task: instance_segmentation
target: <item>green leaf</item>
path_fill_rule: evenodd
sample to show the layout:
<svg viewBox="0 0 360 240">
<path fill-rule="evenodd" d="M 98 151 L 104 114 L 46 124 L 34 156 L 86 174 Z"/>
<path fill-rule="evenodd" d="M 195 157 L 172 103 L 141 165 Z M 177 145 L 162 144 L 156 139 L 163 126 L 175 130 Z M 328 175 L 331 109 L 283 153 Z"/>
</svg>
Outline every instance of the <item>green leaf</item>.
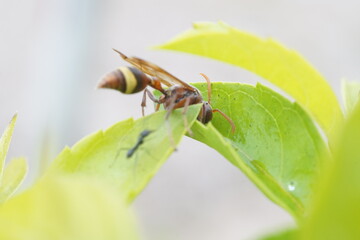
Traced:
<svg viewBox="0 0 360 240">
<path fill-rule="evenodd" d="M 122 200 L 122 197 L 119 192 L 108 184 L 98 179 L 69 175 L 65 176 L 48 176 L 44 178 L 29 190 L 5 202 L 0 209 L 0 239 L 18 240 L 27 239 L 45 240 L 54 239 L 81 240 L 116 239 L 126 239 L 128 240 L 139 239 L 135 230 L 133 217 Z"/>
<path fill-rule="evenodd" d="M 0 185 L 0 203 L 2 203 L 12 196 L 21 184 L 25 178 L 28 169 L 26 160 L 23 158 L 17 158 L 11 160 L 5 169 L 2 182 Z"/>
<path fill-rule="evenodd" d="M 262 77 L 282 89 L 289 94 L 302 106 L 312 114 L 326 133 L 328 137 L 332 137 L 336 132 L 337 126 L 343 122 L 343 116 L 337 98 L 329 85 L 325 80 L 303 57 L 293 50 L 288 49 L 272 39 L 264 39 L 236 29 L 222 22 L 215 23 L 207 22 L 194 24 L 194 28 L 187 31 L 169 42 L 156 48 L 161 49 L 166 49 L 190 53 L 215 59 L 241 67 L 250 71 Z"/>
<path fill-rule="evenodd" d="M 226 113 L 234 122 L 236 126 L 235 134 L 231 134 L 231 128 L 227 121 L 219 114 L 214 113 L 213 123 L 206 126 L 197 122 L 193 126 L 194 138 L 215 149 L 237 167 L 241 169 L 270 199 L 287 210 L 298 219 L 302 217 L 306 211 L 312 192 L 312 187 L 321 164 L 321 156 L 326 150 L 325 144 L 313 123 L 304 110 L 297 103 L 292 103 L 280 95 L 259 84 L 255 87 L 250 85 L 235 83 L 212 83 L 212 106 Z M 192 84 L 198 88 L 206 97 L 206 84 Z"/>
<path fill-rule="evenodd" d="M 342 94 L 345 107 L 345 110 L 347 114 L 350 114 L 353 110 L 359 100 L 360 92 L 360 82 L 354 81 L 348 81 L 344 79 L 343 78 L 342 85 Z"/>
<path fill-rule="evenodd" d="M 183 119 L 185 116 L 190 127 L 193 124 L 199 113 L 201 105 L 190 106 L 186 115 L 182 114 L 183 109 L 178 109 L 171 113 L 168 121 L 165 120 L 166 111 L 161 111 L 147 116 L 136 121 L 130 119 L 116 124 L 105 131 L 100 131 L 87 137 L 80 141 L 71 149 L 67 148 L 57 157 L 48 174 L 52 174 L 55 172 L 68 173 L 78 175 L 95 176 L 100 178 L 109 180 L 109 184 L 117 186 L 128 201 L 133 200 L 142 190 L 174 150 L 174 144 L 177 145 L 186 131 Z M 129 150 L 135 146 L 139 138 L 140 134 L 145 130 L 151 130 L 152 132 L 144 138 L 144 141 L 138 148 L 130 158 L 126 156 Z"/>
<path fill-rule="evenodd" d="M 360 201 L 360 139 L 360 103 L 356 107 L 345 126 L 342 136 L 337 140 L 338 146 L 334 154 L 334 160 L 325 175 L 321 179 L 321 181 L 317 187 L 317 194 L 314 201 L 309 219 L 306 223 L 303 232 L 303 239 L 309 240 L 314 239 L 318 240 L 345 239 L 360 239 L 360 230 L 359 226 L 360 220 L 360 209 L 359 205 Z"/>
<path fill-rule="evenodd" d="M 15 114 L 12 119 L 11 121 L 5 130 L 1 138 L 0 139 L 0 184 L 1 184 L 3 176 L 4 167 L 7 153 L 10 145 L 11 139 L 14 129 L 17 117 L 17 114 Z"/>
</svg>

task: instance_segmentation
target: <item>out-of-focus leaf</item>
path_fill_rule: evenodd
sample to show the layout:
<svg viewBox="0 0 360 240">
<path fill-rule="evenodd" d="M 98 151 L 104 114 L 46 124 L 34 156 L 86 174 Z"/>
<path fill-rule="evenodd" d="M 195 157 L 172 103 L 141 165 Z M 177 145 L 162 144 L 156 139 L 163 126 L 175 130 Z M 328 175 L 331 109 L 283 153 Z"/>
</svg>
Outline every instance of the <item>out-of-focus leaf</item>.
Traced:
<svg viewBox="0 0 360 240">
<path fill-rule="evenodd" d="M 360 239 L 360 230 L 359 226 L 360 220 L 360 145 L 360 105 L 358 103 L 345 126 L 342 137 L 337 141 L 338 147 L 334 154 L 335 160 L 321 180 L 322 180 L 317 187 L 318 190 L 312 207 L 312 211 L 307 221 L 303 230 L 303 240 L 310 240 Z"/>
<path fill-rule="evenodd" d="M 312 191 L 312 187 L 321 164 L 321 156 L 326 150 L 325 144 L 311 120 L 298 104 L 292 103 L 280 95 L 259 84 L 255 87 L 250 85 L 235 83 L 212 83 L 212 106 L 226 113 L 236 124 L 235 134 L 231 134 L 231 128 L 227 121 L 219 114 L 215 113 L 211 124 L 205 126 L 197 122 L 193 125 L 194 138 L 215 149 L 241 170 L 273 201 L 287 210 L 298 219 L 302 217 L 308 205 Z M 194 84 L 206 97 L 206 84 Z"/>
<path fill-rule="evenodd" d="M 260 240 L 297 240 L 298 238 L 298 231 L 294 229 L 288 229 L 288 230 L 277 232 L 279 233 L 274 233 L 264 237 L 257 239 Z"/>
<path fill-rule="evenodd" d="M 301 56 L 293 50 L 288 49 L 272 39 L 263 39 L 245 32 L 240 31 L 222 22 L 215 23 L 207 22 L 194 24 L 193 29 L 189 30 L 167 43 L 156 48 L 162 49 L 173 50 L 195 54 L 215 59 L 241 67 L 250 71 L 264 78 L 282 89 L 289 94 L 302 106 L 312 114 L 329 137 L 333 137 L 337 127 L 343 120 L 343 116 L 337 98 L 329 85 L 321 75 Z"/>
<path fill-rule="evenodd" d="M 345 110 L 347 114 L 351 113 L 354 108 L 359 100 L 360 92 L 360 82 L 356 81 L 348 81 L 344 79 L 342 82 L 342 96 L 344 101 L 345 109 Z"/>
<path fill-rule="evenodd" d="M 133 216 L 129 212 L 123 201 L 122 197 L 117 190 L 108 184 L 98 180 L 85 177 L 65 175 L 67 176 L 49 176 L 43 179 L 32 188 L 4 203 L 0 209 L 0 239 L 13 240 L 27 240 L 31 239 L 42 240 L 56 239 L 77 240 L 121 239 L 131 240 L 138 239 L 135 229 Z"/>
<path fill-rule="evenodd" d="M 5 201 L 12 196 L 21 184 L 26 176 L 27 170 L 28 169 L 26 160 L 23 158 L 17 158 L 11 160 L 5 169 L 2 181 L 0 185 L 0 203 L 4 202 Z"/>
<path fill-rule="evenodd" d="M 15 114 L 11 121 L 4 132 L 1 138 L 0 139 L 0 184 L 1 184 L 3 176 L 3 172 L 6 158 L 7 153 L 10 145 L 11 139 L 14 129 L 17 117 L 17 114 Z"/>
<path fill-rule="evenodd" d="M 110 184 L 118 187 L 128 201 L 133 200 L 142 190 L 174 150 L 174 145 L 178 144 L 186 130 L 183 119 L 185 116 L 190 127 L 193 124 L 199 113 L 201 105 L 190 106 L 186 115 L 182 114 L 183 109 L 178 109 L 171 113 L 168 121 L 165 120 L 166 111 L 161 111 L 147 116 L 136 121 L 130 119 L 116 124 L 105 131 L 100 131 L 87 137 L 80 141 L 71 149 L 67 148 L 57 157 L 48 174 L 53 174 L 53 172 L 63 172 L 79 175 L 96 176 L 104 179 L 108 179 Z M 143 139 L 143 141 L 131 157 L 127 157 L 129 150 L 133 148 L 138 141 L 140 134 L 145 130 L 153 131 Z"/>
</svg>

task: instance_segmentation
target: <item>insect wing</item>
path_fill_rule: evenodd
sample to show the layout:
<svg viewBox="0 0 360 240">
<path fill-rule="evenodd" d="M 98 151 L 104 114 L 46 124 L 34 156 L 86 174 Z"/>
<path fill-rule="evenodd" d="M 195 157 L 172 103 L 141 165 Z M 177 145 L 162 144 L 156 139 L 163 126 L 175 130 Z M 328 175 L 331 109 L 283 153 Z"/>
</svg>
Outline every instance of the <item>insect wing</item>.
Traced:
<svg viewBox="0 0 360 240">
<path fill-rule="evenodd" d="M 115 49 L 114 49 L 123 59 L 131 64 L 137 68 L 141 71 L 160 80 L 160 82 L 169 87 L 173 85 L 180 85 L 188 89 L 193 90 L 195 89 L 190 85 L 182 81 L 158 66 L 145 60 L 135 57 L 128 57 L 119 51 Z"/>
</svg>

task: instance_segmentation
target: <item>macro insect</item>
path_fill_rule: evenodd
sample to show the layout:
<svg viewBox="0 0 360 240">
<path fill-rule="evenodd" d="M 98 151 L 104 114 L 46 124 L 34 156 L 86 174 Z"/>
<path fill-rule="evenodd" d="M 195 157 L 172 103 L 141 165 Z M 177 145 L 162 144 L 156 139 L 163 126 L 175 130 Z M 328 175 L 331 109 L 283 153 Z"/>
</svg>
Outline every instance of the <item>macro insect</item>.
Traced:
<svg viewBox="0 0 360 240">
<path fill-rule="evenodd" d="M 158 111 L 161 104 L 163 104 L 165 110 L 167 111 L 166 118 L 170 116 L 171 112 L 175 109 L 184 107 L 184 114 L 187 110 L 188 106 L 195 104 L 202 103 L 202 107 L 197 118 L 199 121 L 205 124 L 211 121 L 213 117 L 213 112 L 218 112 L 230 123 L 232 130 L 232 134 L 235 130 L 235 126 L 232 120 L 224 113 L 218 109 L 212 109 L 210 104 L 211 98 L 211 84 L 206 75 L 201 74 L 207 82 L 208 86 L 208 101 L 204 101 L 203 98 L 198 89 L 182 81 L 165 70 L 154 64 L 142 59 L 135 57 L 128 57 L 116 49 L 112 49 L 116 52 L 126 61 L 134 67 L 120 67 L 105 75 L 99 83 L 98 88 L 108 88 L 117 90 L 125 94 L 132 94 L 144 90 L 143 97 L 141 103 L 143 117 L 144 115 L 144 109 L 146 106 L 146 96 L 148 96 L 151 100 L 157 104 L 155 111 Z M 153 95 L 151 91 L 145 87 L 149 86 L 161 92 L 163 95 L 158 99 Z M 163 89 L 162 84 L 169 88 Z"/>
<path fill-rule="evenodd" d="M 136 143 L 131 149 L 129 149 L 126 155 L 127 158 L 131 158 L 132 156 L 140 146 L 144 143 L 144 139 L 150 134 L 154 131 L 148 130 L 143 130 L 140 134 Z"/>
<path fill-rule="evenodd" d="M 153 132 L 155 131 L 151 130 L 148 130 L 146 129 L 142 131 L 138 137 L 136 143 L 130 148 L 120 148 L 118 149 L 113 161 L 112 162 L 110 165 L 111 168 L 115 163 L 118 158 L 120 153 L 124 150 L 126 150 L 126 158 L 129 159 L 133 156 L 142 144 L 144 144 L 144 141 L 147 136 L 148 136 Z"/>
</svg>

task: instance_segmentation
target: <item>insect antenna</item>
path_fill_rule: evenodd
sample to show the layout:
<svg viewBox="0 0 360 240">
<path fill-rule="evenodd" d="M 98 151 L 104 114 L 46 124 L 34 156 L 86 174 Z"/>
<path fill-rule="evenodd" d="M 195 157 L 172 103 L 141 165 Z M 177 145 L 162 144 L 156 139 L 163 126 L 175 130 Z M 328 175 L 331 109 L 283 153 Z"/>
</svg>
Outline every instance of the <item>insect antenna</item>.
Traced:
<svg viewBox="0 0 360 240">
<path fill-rule="evenodd" d="M 224 113 L 222 111 L 218 109 L 213 109 L 212 112 L 217 112 L 219 113 L 230 123 L 231 127 L 231 133 L 234 134 L 235 132 L 236 127 L 234 123 L 230 117 L 229 117 Z"/>
<path fill-rule="evenodd" d="M 204 73 L 200 73 L 201 76 L 203 76 L 207 83 L 207 87 L 208 93 L 207 91 L 208 95 L 208 102 L 211 106 L 211 82 L 209 78 Z"/>
<path fill-rule="evenodd" d="M 225 113 L 218 109 L 212 109 L 213 114 L 215 112 L 221 113 L 220 114 L 230 123 L 231 127 L 231 133 L 234 134 L 236 127 L 234 123 L 230 117 L 225 114 Z M 210 80 L 204 73 L 200 73 L 205 79 L 207 83 L 208 97 L 208 102 L 210 106 L 211 104 L 211 84 Z"/>
</svg>

